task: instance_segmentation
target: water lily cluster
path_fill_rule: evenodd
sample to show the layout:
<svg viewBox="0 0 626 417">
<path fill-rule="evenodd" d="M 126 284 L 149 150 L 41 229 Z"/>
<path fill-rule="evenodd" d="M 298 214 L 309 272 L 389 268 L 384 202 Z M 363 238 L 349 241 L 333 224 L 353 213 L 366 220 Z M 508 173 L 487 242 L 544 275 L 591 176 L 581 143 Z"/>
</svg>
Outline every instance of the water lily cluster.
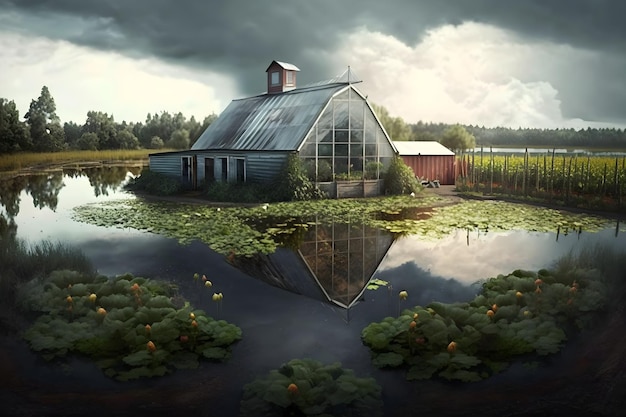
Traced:
<svg viewBox="0 0 626 417">
<path fill-rule="evenodd" d="M 381 389 L 373 378 L 358 378 L 352 370 L 342 368 L 340 363 L 326 365 L 310 359 L 294 359 L 282 365 L 279 369 L 273 370 L 265 378 L 259 378 L 245 386 L 240 408 L 240 417 L 256 417 L 286 415 L 311 416 L 357 416 L 365 415 L 374 417 L 383 415 Z"/>
<path fill-rule="evenodd" d="M 172 299 L 176 291 L 170 284 L 133 276 L 128 274 L 113 278 L 86 275 L 70 271 L 56 271 L 44 280 L 34 280 L 26 284 L 20 291 L 20 304 L 25 308 L 40 314 L 33 325 L 24 332 L 24 337 L 33 349 L 49 360 L 62 358 L 70 354 L 78 354 L 90 357 L 108 376 L 121 380 L 164 375 L 176 369 L 197 368 L 201 359 L 222 361 L 230 357 L 231 345 L 241 338 L 242 333 L 240 328 L 223 320 L 215 320 L 200 310 L 194 310 L 187 302 L 181 307 L 174 306 Z"/>
<path fill-rule="evenodd" d="M 404 310 L 399 317 L 389 317 L 369 325 L 362 331 L 362 341 L 371 349 L 373 364 L 379 367 L 401 367 L 407 369 L 407 379 L 416 380 L 437 377 L 449 380 L 474 381 L 486 378 L 508 367 L 511 361 L 520 355 L 540 357 L 558 352 L 572 332 L 588 326 L 605 305 L 608 291 L 599 272 L 594 269 L 575 269 L 564 274 L 542 270 L 537 272 L 517 270 L 507 276 L 501 275 L 485 281 L 480 293 L 471 302 L 446 304 L 437 302 Z"/>
<path fill-rule="evenodd" d="M 471 201 L 445 206 L 446 200 L 439 197 L 425 197 L 396 196 L 381 198 L 330 200 L 283 203 L 254 207 L 230 207 L 218 210 L 214 207 L 200 207 L 196 205 L 180 203 L 173 204 L 138 200 L 120 200 L 81 206 L 74 209 L 75 220 L 107 227 L 132 228 L 151 232 L 178 239 L 183 244 L 196 240 L 204 242 L 217 252 L 230 257 L 237 255 L 248 256 L 273 253 L 280 246 L 297 247 L 297 239 L 308 226 L 331 219 L 335 222 L 346 223 L 361 221 L 367 225 L 399 235 L 413 234 L 428 238 L 441 238 L 458 229 L 477 230 L 520 230 L 567 233 L 599 230 L 608 223 L 605 219 L 597 217 L 505 202 L 481 201 Z"/>
</svg>

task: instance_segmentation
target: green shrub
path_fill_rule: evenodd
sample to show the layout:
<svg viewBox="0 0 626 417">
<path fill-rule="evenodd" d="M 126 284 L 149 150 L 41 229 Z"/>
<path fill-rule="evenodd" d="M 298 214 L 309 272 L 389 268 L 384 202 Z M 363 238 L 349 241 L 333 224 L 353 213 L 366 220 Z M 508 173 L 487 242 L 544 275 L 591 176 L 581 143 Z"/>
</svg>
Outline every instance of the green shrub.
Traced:
<svg viewBox="0 0 626 417">
<path fill-rule="evenodd" d="M 377 179 L 379 175 L 382 176 L 384 165 L 380 162 L 372 161 L 370 161 L 365 164 L 365 179 Z"/>
<path fill-rule="evenodd" d="M 268 200 L 267 196 L 269 193 L 269 186 L 257 183 L 239 183 L 213 182 L 206 186 L 206 195 L 211 201 L 220 202 L 229 202 L 252 203 L 262 202 Z"/>
<path fill-rule="evenodd" d="M 395 156 L 392 160 L 388 170 L 384 177 L 384 185 L 385 193 L 394 195 L 397 194 L 407 194 L 420 191 L 422 188 L 411 168 L 405 164 L 401 157 Z"/>
<path fill-rule="evenodd" d="M 134 191 L 142 191 L 156 195 L 171 195 L 179 193 L 185 188 L 179 179 L 146 169 L 144 169 L 141 173 L 139 177 L 133 179 L 126 184 L 126 189 Z"/>
<path fill-rule="evenodd" d="M 325 194 L 315 186 L 309 177 L 302 161 L 296 154 L 291 154 L 288 158 L 273 185 L 273 189 L 272 200 L 277 201 L 283 201 L 306 200 L 325 198 Z"/>
</svg>

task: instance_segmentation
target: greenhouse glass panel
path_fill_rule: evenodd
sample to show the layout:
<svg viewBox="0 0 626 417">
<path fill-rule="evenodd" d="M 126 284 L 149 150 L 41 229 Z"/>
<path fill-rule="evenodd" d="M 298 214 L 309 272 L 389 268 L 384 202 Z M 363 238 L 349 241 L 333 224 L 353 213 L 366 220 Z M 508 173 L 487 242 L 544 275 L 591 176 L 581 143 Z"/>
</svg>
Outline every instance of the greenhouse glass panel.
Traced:
<svg viewBox="0 0 626 417">
<path fill-rule="evenodd" d="M 362 157 L 363 155 L 363 145 L 359 144 L 351 144 L 350 147 L 350 156 L 353 157 Z"/>
<path fill-rule="evenodd" d="M 355 144 L 362 144 L 363 142 L 363 131 L 361 130 L 351 130 L 350 133 L 350 143 Z"/>
<path fill-rule="evenodd" d="M 344 174 L 348 172 L 348 166 L 349 166 L 347 157 L 335 157 L 335 173 L 336 175 L 340 174 Z"/>
<path fill-rule="evenodd" d="M 320 144 L 318 147 L 318 155 L 322 157 L 325 156 L 332 156 L 333 154 L 333 145 L 331 144 Z"/>
<path fill-rule="evenodd" d="M 318 128 L 321 129 L 332 129 L 333 119 L 333 107 L 332 102 L 326 109 L 323 113 L 318 122 Z"/>
<path fill-rule="evenodd" d="M 317 145 L 313 142 L 309 143 L 306 143 L 302 148 L 299 154 L 303 157 L 315 156 L 316 154 L 316 147 Z"/>
<path fill-rule="evenodd" d="M 317 180 L 321 182 L 327 181 L 331 181 L 333 173 L 332 166 L 332 158 L 318 158 L 317 175 Z"/>
<path fill-rule="evenodd" d="M 363 171 L 363 157 L 361 156 L 351 156 L 350 161 L 350 168 L 351 172 L 362 171 Z"/>
<path fill-rule="evenodd" d="M 319 142 L 324 143 L 332 143 L 333 141 L 333 134 L 332 130 L 320 130 L 318 134 Z"/>
<path fill-rule="evenodd" d="M 362 100 L 357 101 L 353 99 L 350 103 L 350 129 L 362 129 L 364 124 L 364 117 L 363 108 L 364 104 Z"/>
<path fill-rule="evenodd" d="M 376 144 L 366 144 L 365 147 L 365 155 L 368 157 L 376 157 L 378 154 L 378 148 Z"/>
<path fill-rule="evenodd" d="M 335 156 L 348 156 L 348 145 L 346 144 L 335 144 Z"/>
<path fill-rule="evenodd" d="M 334 125 L 335 129 L 349 129 L 349 103 L 346 101 L 334 101 Z"/>
<path fill-rule="evenodd" d="M 348 100 L 350 96 L 349 95 L 349 91 L 352 89 L 346 89 L 346 90 L 334 97 L 336 98 L 333 99 L 338 100 Z"/>
<path fill-rule="evenodd" d="M 365 143 L 370 144 L 375 144 L 377 143 L 376 138 L 376 130 L 370 126 L 366 126 L 366 128 L 364 132 L 364 137 Z"/>
<path fill-rule="evenodd" d="M 316 162 L 315 158 L 304 158 L 303 161 L 303 165 L 308 177 L 313 180 L 315 180 L 316 176 Z"/>
<path fill-rule="evenodd" d="M 335 142 L 338 143 L 348 143 L 349 141 L 349 131 L 347 130 L 335 130 Z"/>
</svg>

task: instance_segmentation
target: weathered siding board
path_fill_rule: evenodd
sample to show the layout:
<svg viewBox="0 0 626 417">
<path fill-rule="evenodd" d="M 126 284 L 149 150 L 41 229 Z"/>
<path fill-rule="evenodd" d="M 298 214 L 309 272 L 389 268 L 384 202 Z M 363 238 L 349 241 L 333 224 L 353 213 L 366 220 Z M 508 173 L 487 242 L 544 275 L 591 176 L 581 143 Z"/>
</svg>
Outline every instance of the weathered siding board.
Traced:
<svg viewBox="0 0 626 417">
<path fill-rule="evenodd" d="M 439 180 L 440 184 L 445 185 L 455 185 L 455 155 L 401 155 L 402 158 L 406 165 L 411 167 L 416 176 L 424 179 L 433 180 Z"/>
<path fill-rule="evenodd" d="M 163 154 L 149 155 L 149 166 L 150 170 L 164 174 L 170 176 L 181 177 L 182 174 L 181 161 L 183 155 L 178 153 L 167 154 L 165 153 Z"/>
<path fill-rule="evenodd" d="M 247 166 L 247 181 L 266 182 L 273 180 L 281 171 L 288 156 L 288 153 L 273 153 L 269 154 L 259 153 L 252 153 L 247 156 L 246 164 Z"/>
</svg>

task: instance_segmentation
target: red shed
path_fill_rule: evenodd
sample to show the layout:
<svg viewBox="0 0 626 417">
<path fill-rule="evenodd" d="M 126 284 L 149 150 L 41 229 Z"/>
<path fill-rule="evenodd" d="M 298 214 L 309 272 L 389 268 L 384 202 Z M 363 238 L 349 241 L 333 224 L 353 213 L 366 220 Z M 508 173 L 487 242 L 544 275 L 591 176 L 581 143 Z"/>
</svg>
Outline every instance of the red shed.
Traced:
<svg viewBox="0 0 626 417">
<path fill-rule="evenodd" d="M 404 160 L 405 164 L 411 167 L 417 177 L 431 181 L 438 180 L 441 185 L 454 185 L 456 176 L 455 169 L 455 164 L 456 158 L 455 153 L 436 141 L 394 141 L 394 145 L 398 151 L 400 157 Z"/>
</svg>

